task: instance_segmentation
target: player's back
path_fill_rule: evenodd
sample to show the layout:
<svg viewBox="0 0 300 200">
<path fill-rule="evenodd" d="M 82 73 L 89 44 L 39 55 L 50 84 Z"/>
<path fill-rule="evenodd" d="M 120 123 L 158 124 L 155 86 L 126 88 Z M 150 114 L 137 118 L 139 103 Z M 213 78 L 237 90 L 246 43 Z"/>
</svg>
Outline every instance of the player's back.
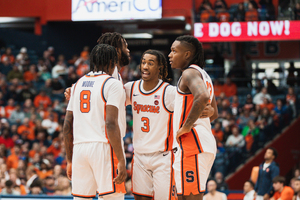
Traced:
<svg viewBox="0 0 300 200">
<path fill-rule="evenodd" d="M 74 144 L 88 142 L 103 142 L 108 143 L 108 141 L 105 129 L 105 120 L 106 114 L 105 112 L 106 100 L 104 96 L 104 88 L 109 80 L 110 85 L 112 81 L 119 82 L 110 76 L 106 74 L 97 74 L 89 73 L 78 80 L 76 84 L 72 88 L 71 92 L 72 92 L 70 103 L 72 104 L 73 108 L 74 124 L 73 122 L 74 130 L 73 128 L 74 136 Z"/>
</svg>

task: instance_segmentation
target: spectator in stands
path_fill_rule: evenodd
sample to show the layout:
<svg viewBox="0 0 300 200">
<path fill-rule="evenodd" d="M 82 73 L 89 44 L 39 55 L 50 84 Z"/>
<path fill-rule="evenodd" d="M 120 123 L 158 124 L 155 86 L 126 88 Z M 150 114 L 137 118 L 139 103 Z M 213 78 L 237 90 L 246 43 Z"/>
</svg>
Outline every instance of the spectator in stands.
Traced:
<svg viewBox="0 0 300 200">
<path fill-rule="evenodd" d="M 71 195 L 71 184 L 67 177 L 59 177 L 57 181 L 58 182 L 57 185 L 57 189 L 55 194 L 62 195 Z"/>
<path fill-rule="evenodd" d="M 45 182 L 45 184 L 43 188 L 43 193 L 47 195 L 53 195 L 55 192 L 55 179 L 54 177 L 50 175 L 51 176 L 47 176 Z"/>
<path fill-rule="evenodd" d="M 268 98 L 264 98 L 263 101 L 262 105 L 261 103 L 260 106 L 260 107 L 262 111 L 265 107 L 266 108 L 270 111 L 272 111 L 275 107 L 275 106 Z"/>
<path fill-rule="evenodd" d="M 9 58 L 7 57 L 6 56 L 0 64 L 0 71 L 3 75 L 7 76 L 10 71 L 12 71 L 13 68 L 11 63 L 9 62 Z"/>
<path fill-rule="evenodd" d="M 15 58 L 13 54 L 12 55 L 12 51 L 10 47 L 8 47 L 5 52 L 1 57 L 1 62 L 4 62 L 6 60 L 9 64 L 13 65 L 15 62 Z"/>
<path fill-rule="evenodd" d="M 234 14 L 234 21 L 245 21 L 245 10 L 244 5 L 243 3 L 239 3 L 238 8 Z"/>
<path fill-rule="evenodd" d="M 256 200 L 266 200 L 270 198 L 270 195 L 273 187 L 272 182 L 273 178 L 274 178 L 279 175 L 279 168 L 277 164 L 273 161 L 277 158 L 277 150 L 271 147 L 266 150 L 264 157 L 265 161 L 259 166 L 259 171 L 257 181 L 255 186 L 256 196 Z"/>
<path fill-rule="evenodd" d="M 215 121 L 214 129 L 213 127 L 212 132 L 215 137 L 217 141 L 217 143 L 219 142 L 223 142 L 223 138 L 224 134 L 221 128 L 222 128 L 221 124 L 218 120 L 216 123 Z"/>
<path fill-rule="evenodd" d="M 19 69 L 17 65 L 14 65 L 12 69 L 8 74 L 7 76 L 7 80 L 10 82 L 12 82 L 12 80 L 16 78 L 17 79 L 20 81 L 23 81 L 23 74 Z"/>
<path fill-rule="evenodd" d="M 89 46 L 84 46 L 83 50 L 80 55 L 81 58 L 85 60 L 88 60 L 89 58 L 89 52 L 90 54 L 89 50 Z"/>
<path fill-rule="evenodd" d="M 270 101 L 271 101 L 271 97 L 267 92 L 267 88 L 265 87 L 260 90 L 262 91 L 258 93 L 254 96 L 253 101 L 254 104 L 259 105 L 263 104 L 264 102 L 263 103 L 264 98 L 266 98 Z"/>
<path fill-rule="evenodd" d="M 3 128 L 2 131 L 0 138 L 0 144 L 4 144 L 7 149 L 9 148 L 9 149 L 13 148 L 15 144 L 14 143 L 14 142 L 10 136 L 9 133 L 10 135 L 9 129 L 7 128 Z"/>
<path fill-rule="evenodd" d="M 223 85 L 221 85 L 218 79 L 215 79 L 214 82 L 214 93 L 215 97 L 219 97 L 221 93 L 223 90 Z"/>
<path fill-rule="evenodd" d="M 234 126 L 232 129 L 232 135 L 231 135 L 228 137 L 225 145 L 228 147 L 236 147 L 240 148 L 244 147 L 245 143 L 243 136 L 239 133 L 238 127 Z"/>
<path fill-rule="evenodd" d="M 21 149 L 19 145 L 15 145 L 13 149 L 13 151 L 11 155 L 9 155 L 6 162 L 7 168 L 8 169 L 12 168 L 16 169 L 18 166 L 18 162 L 19 158 L 21 155 Z"/>
<path fill-rule="evenodd" d="M 215 180 L 212 180 L 208 181 L 207 185 L 207 189 L 208 193 L 203 196 L 203 200 L 227 200 L 227 197 L 225 193 L 219 192 L 217 190 L 217 184 Z"/>
<path fill-rule="evenodd" d="M 31 184 L 32 186 L 35 182 L 39 181 L 38 175 L 37 175 L 35 170 L 35 166 L 29 166 L 26 171 L 26 178 L 27 180 L 26 185 L 27 191 L 28 189 L 28 192 L 31 187 Z"/>
<path fill-rule="evenodd" d="M 13 188 L 13 182 L 11 180 L 7 180 L 5 183 L 5 188 L 2 189 L 1 194 L 4 195 L 20 195 L 20 193 Z"/>
<path fill-rule="evenodd" d="M 10 123 L 13 124 L 18 124 L 18 125 L 22 123 L 23 123 L 24 117 L 25 119 L 25 114 L 21 108 L 21 105 L 17 104 L 14 111 L 11 114 L 9 118 Z"/>
<path fill-rule="evenodd" d="M 257 9 L 255 9 L 252 3 L 249 3 L 248 5 L 248 9 L 245 14 L 245 21 L 258 21 L 258 14 Z"/>
<path fill-rule="evenodd" d="M 36 65 L 32 64 L 32 66 L 31 64 L 28 71 L 24 72 L 23 79 L 25 82 L 35 82 L 37 80 L 37 76 Z"/>
<path fill-rule="evenodd" d="M 219 9 L 222 9 L 227 10 L 228 8 L 226 1 L 222 0 L 216 0 L 214 5 L 214 9 L 217 11 L 219 11 Z"/>
<path fill-rule="evenodd" d="M 272 0 L 266 0 L 266 4 L 267 16 L 267 20 L 275 20 L 275 8 L 272 2 Z"/>
<path fill-rule="evenodd" d="M 213 7 L 210 1 L 211 0 L 203 0 L 201 4 L 198 9 L 199 14 L 200 13 L 205 10 L 206 10 L 205 4 L 207 4 L 212 8 Z"/>
<path fill-rule="evenodd" d="M 294 62 L 290 62 L 289 64 L 290 64 L 288 71 L 287 81 L 287 85 L 291 86 L 289 87 L 294 87 L 296 83 L 297 83 L 295 74 L 296 70 L 295 65 L 294 67 Z"/>
<path fill-rule="evenodd" d="M 243 188 L 245 196 L 244 196 L 243 200 L 254 200 L 254 196 L 255 192 L 254 187 L 254 183 L 250 180 L 246 181 L 244 184 L 244 188 Z"/>
<path fill-rule="evenodd" d="M 249 120 L 254 120 L 253 116 L 250 115 L 250 111 L 248 109 L 244 109 L 243 111 L 239 116 L 238 121 L 237 119 L 240 128 L 242 129 L 244 127 L 248 124 Z"/>
<path fill-rule="evenodd" d="M 45 110 L 50 104 L 51 106 L 52 102 L 49 96 L 47 96 L 44 90 L 41 90 L 39 94 L 34 98 L 34 105 L 37 109 L 40 105 L 44 105 L 43 106 Z"/>
<path fill-rule="evenodd" d="M 294 192 L 292 188 L 288 186 L 285 186 L 285 181 L 286 181 L 284 177 L 281 176 L 277 176 L 273 178 L 273 187 L 275 192 L 271 200 L 279 200 L 277 199 L 284 200 L 292 200 L 293 198 Z"/>
<path fill-rule="evenodd" d="M 35 180 L 30 186 L 30 190 L 29 194 L 34 195 L 39 195 L 43 194 L 42 185 L 42 184 L 41 180 L 37 179 L 39 180 Z"/>
<path fill-rule="evenodd" d="M 285 105 L 283 105 L 283 103 L 281 99 L 277 99 L 275 108 L 274 109 L 274 110 L 279 117 L 283 117 L 283 116 L 287 111 L 287 109 Z"/>
<path fill-rule="evenodd" d="M 293 112 L 293 117 L 295 117 L 297 113 L 296 110 L 297 97 L 294 92 L 294 90 L 291 86 L 290 88 L 289 86 L 288 93 L 286 96 L 286 101 L 287 105 Z"/>
<path fill-rule="evenodd" d="M 205 8 L 202 12 L 200 16 L 200 21 L 203 22 L 210 22 L 214 21 L 215 15 L 214 9 L 213 11 L 212 8 L 210 5 L 210 4 L 207 3 L 202 6 Z"/>
<path fill-rule="evenodd" d="M 29 124 L 29 120 L 28 118 L 24 118 L 22 125 L 19 126 L 17 130 L 19 135 L 24 139 L 30 140 L 31 141 L 35 140 L 35 135 L 34 128 Z"/>
<path fill-rule="evenodd" d="M 50 46 L 49 46 L 47 50 L 49 54 L 49 59 L 51 63 L 51 66 L 54 66 L 55 60 L 55 56 L 56 58 L 55 54 L 55 50 L 54 47 Z"/>
<path fill-rule="evenodd" d="M 217 17 L 216 17 L 218 22 L 229 22 L 230 18 L 230 14 L 223 8 L 221 8 L 217 11 L 219 11 L 217 15 Z"/>
<path fill-rule="evenodd" d="M 28 66 L 29 62 L 29 57 L 27 53 L 27 49 L 26 47 L 22 47 L 20 50 L 20 52 L 16 57 L 16 63 L 19 67 L 20 65 L 20 70 L 23 70 L 23 66 L 24 67 Z"/>
<path fill-rule="evenodd" d="M 300 20 L 300 2 L 297 2 L 295 6 L 294 11 L 295 20 Z"/>
<path fill-rule="evenodd" d="M 224 192 L 228 190 L 228 185 L 225 181 L 222 173 L 220 172 L 216 172 L 214 178 L 215 176 L 215 180 L 217 184 L 217 190 L 220 191 Z"/>
<path fill-rule="evenodd" d="M 63 75 L 67 74 L 67 70 L 63 62 L 64 61 L 58 61 L 56 65 L 52 68 L 52 78 L 57 78 L 61 75 Z"/>
<path fill-rule="evenodd" d="M 256 126 L 253 120 L 249 120 L 248 123 L 248 125 L 244 127 L 241 134 L 244 136 L 246 143 L 246 148 L 249 152 L 251 149 L 252 145 L 256 138 L 258 138 L 260 131 L 259 133 L 259 128 L 257 127 Z"/>
<path fill-rule="evenodd" d="M 226 79 L 225 85 L 224 83 L 223 88 L 223 89 L 225 93 L 226 97 L 231 97 L 237 94 L 237 87 L 235 83 L 234 84 L 228 76 Z"/>
<path fill-rule="evenodd" d="M 300 177 L 298 177 L 295 181 L 294 185 L 294 189 L 295 195 L 293 198 L 293 200 L 299 200 L 300 198 Z"/>
</svg>

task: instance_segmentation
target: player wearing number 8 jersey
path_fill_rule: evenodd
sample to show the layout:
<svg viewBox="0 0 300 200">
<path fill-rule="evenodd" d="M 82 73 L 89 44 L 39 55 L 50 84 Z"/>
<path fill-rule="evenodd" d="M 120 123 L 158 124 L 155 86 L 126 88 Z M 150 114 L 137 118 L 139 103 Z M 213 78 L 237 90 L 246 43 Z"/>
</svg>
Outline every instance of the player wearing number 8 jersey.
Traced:
<svg viewBox="0 0 300 200">
<path fill-rule="evenodd" d="M 178 82 L 175 100 L 173 126 L 174 135 L 176 136 L 174 140 L 178 142 L 173 146 L 180 146 L 179 151 L 176 153 L 174 165 L 176 186 L 179 199 L 202 199 L 207 179 L 214 161 L 216 150 L 216 142 L 211 130 L 210 122 L 217 117 L 217 108 L 214 96 L 212 82 L 208 74 L 202 69 L 204 65 L 203 50 L 201 43 L 195 38 L 191 36 L 179 36 L 172 45 L 171 52 L 169 55 L 171 67 L 180 69 L 184 72 Z M 212 118 L 199 118 L 205 107 L 210 102 L 214 108 L 215 112 Z"/>
<path fill-rule="evenodd" d="M 67 156 L 68 169 L 67 173 L 69 178 L 72 178 L 72 193 L 75 199 L 90 198 L 95 197 L 96 192 L 105 199 L 114 199 L 119 200 L 124 199 L 125 188 L 124 183 L 126 176 L 126 172 L 124 154 L 121 138 L 125 136 L 120 133 L 120 120 L 118 120 L 119 110 L 125 109 L 125 92 L 121 82 L 111 77 L 117 58 L 117 53 L 114 47 L 105 44 L 101 44 L 95 46 L 91 53 L 90 60 L 92 71 L 78 80 L 71 90 L 71 97 L 68 105 L 66 117 L 64 124 L 64 131 Z"/>
<path fill-rule="evenodd" d="M 142 80 L 131 82 L 125 84 L 126 96 L 127 105 L 132 104 L 133 122 L 133 139 L 134 155 L 132 165 L 132 190 L 136 200 L 148 199 L 167 200 L 175 198 L 175 189 L 172 166 L 173 160 L 172 144 L 173 142 L 172 122 L 174 99 L 176 90 L 174 86 L 170 86 L 167 82 L 163 82 L 167 79 L 167 64 L 166 59 L 161 52 L 154 50 L 147 50 L 142 56 L 140 67 L 142 76 Z"/>
</svg>

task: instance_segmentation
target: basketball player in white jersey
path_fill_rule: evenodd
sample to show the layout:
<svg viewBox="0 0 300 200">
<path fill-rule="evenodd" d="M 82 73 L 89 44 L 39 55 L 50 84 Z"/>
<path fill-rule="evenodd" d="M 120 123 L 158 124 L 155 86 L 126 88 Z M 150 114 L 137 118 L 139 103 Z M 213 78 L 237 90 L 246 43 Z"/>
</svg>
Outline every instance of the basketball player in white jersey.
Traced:
<svg viewBox="0 0 300 200">
<path fill-rule="evenodd" d="M 176 153 L 174 165 L 176 186 L 179 199 L 191 200 L 198 199 L 202 200 L 205 189 L 207 179 L 214 161 L 216 152 L 216 142 L 211 130 L 210 118 L 199 118 L 208 103 L 210 102 L 215 111 L 213 119 L 217 117 L 217 107 L 214 95 L 212 82 L 209 76 L 203 69 L 204 65 L 203 50 L 201 43 L 195 38 L 191 36 L 179 36 L 172 45 L 171 50 L 169 55 L 171 67 L 182 70 L 182 75 L 179 80 L 177 86 L 177 92 L 175 98 L 173 125 L 174 136 L 181 150 Z"/>
<path fill-rule="evenodd" d="M 95 46 L 90 55 L 90 64 L 92 71 L 78 80 L 72 87 L 71 91 L 72 95 L 69 102 L 63 129 L 65 140 L 65 145 L 67 157 L 67 177 L 72 180 L 72 193 L 75 199 L 92 199 L 95 195 L 97 191 L 99 198 L 107 199 L 124 200 L 125 187 L 124 183 L 126 176 L 125 158 L 122 143 L 122 135 L 120 129 L 120 124 L 118 118 L 119 110 L 125 109 L 125 93 L 121 82 L 111 77 L 117 60 L 117 53 L 115 48 L 106 44 L 101 44 Z"/>
<path fill-rule="evenodd" d="M 176 194 L 172 167 L 173 161 L 173 156 L 172 147 L 173 139 L 172 122 L 173 110 L 176 88 L 167 83 L 167 62 L 165 57 L 160 51 L 154 50 L 148 50 L 142 54 L 140 67 L 142 80 L 131 82 L 125 84 L 126 96 L 126 101 L 127 105 L 132 105 L 133 121 L 133 139 L 134 155 L 132 165 L 132 191 L 136 200 L 150 200 L 154 198 L 156 200 L 170 200 L 176 198 Z"/>
</svg>

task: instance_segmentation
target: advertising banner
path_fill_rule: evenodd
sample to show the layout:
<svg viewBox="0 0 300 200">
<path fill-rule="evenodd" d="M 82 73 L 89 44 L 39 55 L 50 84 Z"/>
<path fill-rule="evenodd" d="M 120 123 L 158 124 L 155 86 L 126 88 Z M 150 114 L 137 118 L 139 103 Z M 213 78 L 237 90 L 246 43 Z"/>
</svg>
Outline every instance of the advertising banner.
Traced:
<svg viewBox="0 0 300 200">
<path fill-rule="evenodd" d="M 72 0 L 72 21 L 91 21 L 114 20 L 122 20 L 143 19 L 160 19 L 162 16 L 162 5 L 161 0 Z"/>
<path fill-rule="evenodd" d="M 284 21 L 265 21 L 243 22 L 234 22 L 212 23 L 194 23 L 194 36 L 202 42 L 228 42 L 251 41 L 267 41 L 290 40 L 300 40 L 300 21 Z"/>
</svg>

